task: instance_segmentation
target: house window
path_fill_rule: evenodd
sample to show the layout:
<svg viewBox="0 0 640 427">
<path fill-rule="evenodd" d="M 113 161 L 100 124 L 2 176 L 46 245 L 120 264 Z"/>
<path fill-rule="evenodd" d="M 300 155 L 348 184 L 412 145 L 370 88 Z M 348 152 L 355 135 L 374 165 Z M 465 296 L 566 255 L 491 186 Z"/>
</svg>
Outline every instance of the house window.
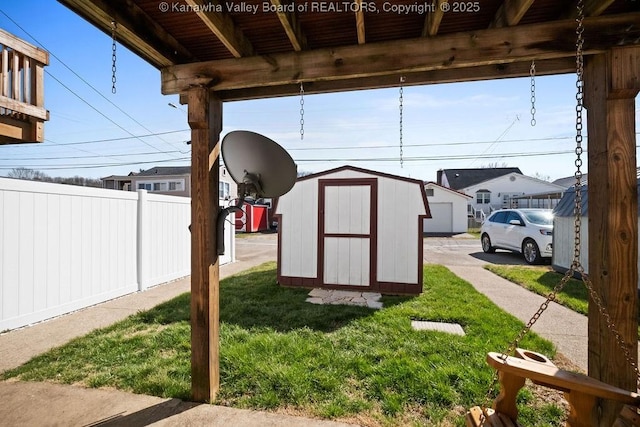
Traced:
<svg viewBox="0 0 640 427">
<path fill-rule="evenodd" d="M 165 182 L 155 182 L 157 183 L 153 183 L 153 191 L 167 191 L 167 183 Z"/>
<path fill-rule="evenodd" d="M 138 185 L 138 189 L 147 190 L 147 191 L 151 191 L 152 187 L 153 186 L 149 183 L 139 183 Z"/>
<path fill-rule="evenodd" d="M 432 188 L 429 188 L 425 189 L 426 196 L 429 197 L 433 197 L 434 195 L 434 189 Z"/>
<path fill-rule="evenodd" d="M 490 192 L 486 192 L 482 191 L 484 192 L 477 192 L 476 195 L 476 203 L 479 204 L 490 204 L 491 194 Z"/>
<path fill-rule="evenodd" d="M 219 182 L 219 198 L 222 199 L 228 200 L 230 197 L 230 186 L 228 182 Z"/>
<path fill-rule="evenodd" d="M 171 191 L 183 191 L 183 183 L 179 181 L 173 181 L 168 183 L 170 192 Z"/>
</svg>

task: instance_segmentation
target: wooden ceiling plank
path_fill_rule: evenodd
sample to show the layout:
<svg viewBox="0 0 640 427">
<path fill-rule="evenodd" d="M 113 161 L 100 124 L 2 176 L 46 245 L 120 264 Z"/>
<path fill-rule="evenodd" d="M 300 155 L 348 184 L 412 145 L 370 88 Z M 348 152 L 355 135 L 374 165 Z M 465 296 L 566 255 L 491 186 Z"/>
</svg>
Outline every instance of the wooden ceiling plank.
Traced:
<svg viewBox="0 0 640 427">
<path fill-rule="evenodd" d="M 357 7 L 355 13 L 357 33 L 358 40 L 358 44 L 361 45 L 366 43 L 366 38 L 365 27 L 364 14 L 362 4 L 362 0 L 354 0 Z"/>
<path fill-rule="evenodd" d="M 397 73 L 397 75 L 430 70 L 463 68 L 494 64 L 571 57 L 575 55 L 575 23 L 572 19 L 530 25 L 481 30 L 475 32 L 447 34 L 432 38 L 419 38 L 367 44 L 363 45 L 243 58 L 239 60 L 222 60 L 172 66 L 162 69 L 162 94 L 173 94 L 185 92 L 194 85 L 204 85 L 213 90 L 226 90 L 284 85 L 302 81 L 307 82 L 327 80 L 338 80 Z M 633 40 L 640 35 L 640 13 L 617 14 L 585 19 L 585 54 L 601 53 L 610 46 L 625 40 Z"/>
<path fill-rule="evenodd" d="M 441 5 L 444 3 L 448 3 L 448 0 L 437 0 L 436 4 L 434 9 L 429 11 L 426 15 L 425 24 L 423 28 L 422 37 L 433 36 L 437 35 L 439 28 L 441 22 L 444 15 L 444 7 Z"/>
<path fill-rule="evenodd" d="M 405 74 L 405 86 L 487 80 L 499 78 L 529 77 L 530 67 L 530 61 L 524 62 L 501 64 L 494 64 L 468 68 L 432 70 Z M 319 81 L 307 83 L 305 87 L 305 94 L 316 94 L 382 88 L 392 88 L 398 86 L 398 74 L 392 74 L 381 76 L 364 77 L 335 81 Z M 267 86 L 256 88 L 220 91 L 215 94 L 224 101 L 234 101 L 289 96 L 295 96 L 299 94 L 299 84 L 290 84 L 279 86 Z M 575 71 L 575 58 L 569 57 L 557 59 L 536 61 L 536 74 L 540 76 L 571 73 Z"/>
<path fill-rule="evenodd" d="M 492 28 L 498 28 L 506 26 L 512 26 L 517 25 L 532 5 L 535 0 L 504 0 L 504 1 L 499 8 L 494 18 L 489 27 Z"/>
<path fill-rule="evenodd" d="M 198 59 L 163 29 L 157 22 L 153 20 L 133 2 L 124 0 L 58 0 L 64 5 L 96 26 L 111 37 L 111 23 L 114 19 L 117 24 L 117 41 L 122 44 L 158 68 L 178 63 L 192 62 Z"/>
<path fill-rule="evenodd" d="M 605 10 L 615 2 L 615 0 L 585 0 L 584 5 L 584 15 L 590 17 L 599 16 L 603 14 Z M 575 19 L 577 16 L 577 1 L 575 1 L 571 4 L 571 8 L 565 13 L 566 18 Z"/>
<path fill-rule="evenodd" d="M 277 15 L 285 32 L 291 43 L 295 51 L 300 51 L 306 49 L 307 44 L 307 40 L 305 35 L 301 28 L 297 15 L 293 12 L 287 10 L 287 5 L 283 5 L 281 0 L 271 0 L 271 4 L 275 7 Z M 296 4 L 292 3 L 290 4 L 294 5 Z"/>
<path fill-rule="evenodd" d="M 226 6 L 222 4 L 217 0 L 185 0 L 186 2 L 212 32 L 236 58 L 254 55 L 254 50 L 252 44 L 236 26 L 230 16 L 225 12 L 220 12 L 216 10 L 226 10 Z"/>
<path fill-rule="evenodd" d="M 615 0 L 585 0 L 585 16 L 600 16 L 607 8 L 613 4 Z"/>
</svg>

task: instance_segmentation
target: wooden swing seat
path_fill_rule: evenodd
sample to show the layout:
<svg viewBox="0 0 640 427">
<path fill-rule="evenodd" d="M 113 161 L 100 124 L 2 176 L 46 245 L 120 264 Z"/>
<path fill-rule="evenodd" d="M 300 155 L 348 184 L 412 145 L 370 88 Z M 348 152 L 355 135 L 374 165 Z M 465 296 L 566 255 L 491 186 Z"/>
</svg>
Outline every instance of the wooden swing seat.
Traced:
<svg viewBox="0 0 640 427">
<path fill-rule="evenodd" d="M 562 391 L 570 407 L 570 411 L 566 425 L 572 427 L 584 427 L 592 425 L 591 418 L 598 398 L 616 401 L 626 405 L 614 425 L 615 427 L 640 426 L 640 417 L 637 410 L 640 405 L 640 394 L 618 388 L 582 374 L 567 371 L 557 368 L 551 361 L 541 354 L 518 348 L 516 353 L 519 357 L 507 357 L 503 361 L 503 354 L 494 352 L 488 353 L 487 362 L 498 371 L 498 378 L 500 385 L 500 393 L 493 403 L 493 411 L 488 412 L 489 416 L 486 420 L 480 407 L 474 407 L 466 414 L 466 423 L 467 427 L 490 426 L 518 426 L 517 421 L 518 411 L 516 405 L 516 397 L 519 391 L 524 385 L 527 378 L 536 384 Z"/>
</svg>

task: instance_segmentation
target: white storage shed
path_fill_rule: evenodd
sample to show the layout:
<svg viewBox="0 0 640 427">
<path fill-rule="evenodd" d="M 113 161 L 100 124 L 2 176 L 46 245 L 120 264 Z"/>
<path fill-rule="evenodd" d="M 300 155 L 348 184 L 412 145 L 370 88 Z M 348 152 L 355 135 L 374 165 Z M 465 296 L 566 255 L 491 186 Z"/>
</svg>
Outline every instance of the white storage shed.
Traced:
<svg viewBox="0 0 640 427">
<path fill-rule="evenodd" d="M 565 273 L 570 267 L 573 261 L 574 256 L 575 238 L 575 218 L 574 214 L 575 198 L 575 187 L 567 189 L 554 211 L 553 249 L 552 260 L 552 266 L 557 272 Z M 587 186 L 583 186 L 581 193 L 582 200 L 581 211 L 580 258 L 580 263 L 588 274 L 589 262 L 588 203 L 589 201 Z M 638 196 L 640 198 L 640 180 L 638 180 L 637 186 Z M 636 264 L 640 270 L 640 256 Z M 638 245 L 640 254 L 640 236 L 639 236 Z M 637 284 L 640 291 L 640 277 Z M 637 222 L 640 228 L 640 215 Z"/>
<path fill-rule="evenodd" d="M 422 229 L 423 219 L 431 217 L 422 181 L 349 166 L 345 166 L 299 178 L 291 191 L 278 199 L 275 208 L 275 216 L 278 220 L 278 283 L 287 286 L 317 287 L 377 292 L 388 294 L 418 294 L 422 292 L 422 276 L 423 258 Z"/>
<path fill-rule="evenodd" d="M 423 219 L 423 232 L 427 234 L 451 234 L 466 233 L 468 230 L 468 203 L 473 197 L 453 189 L 442 186 L 434 182 L 426 182 L 424 186 L 431 214 L 431 218 Z"/>
</svg>

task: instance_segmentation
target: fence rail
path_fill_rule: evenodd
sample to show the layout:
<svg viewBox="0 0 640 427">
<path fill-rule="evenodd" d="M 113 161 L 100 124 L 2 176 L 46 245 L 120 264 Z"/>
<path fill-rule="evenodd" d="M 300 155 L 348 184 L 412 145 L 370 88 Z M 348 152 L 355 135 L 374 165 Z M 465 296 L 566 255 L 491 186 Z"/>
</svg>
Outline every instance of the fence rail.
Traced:
<svg viewBox="0 0 640 427">
<path fill-rule="evenodd" d="M 190 275 L 190 198 L 152 194 L 142 190 L 130 192 L 0 178 L 0 331 L 17 328 L 76 310 L 185 276 Z M 233 251 L 229 253 L 221 263 L 233 260 Z"/>
</svg>

